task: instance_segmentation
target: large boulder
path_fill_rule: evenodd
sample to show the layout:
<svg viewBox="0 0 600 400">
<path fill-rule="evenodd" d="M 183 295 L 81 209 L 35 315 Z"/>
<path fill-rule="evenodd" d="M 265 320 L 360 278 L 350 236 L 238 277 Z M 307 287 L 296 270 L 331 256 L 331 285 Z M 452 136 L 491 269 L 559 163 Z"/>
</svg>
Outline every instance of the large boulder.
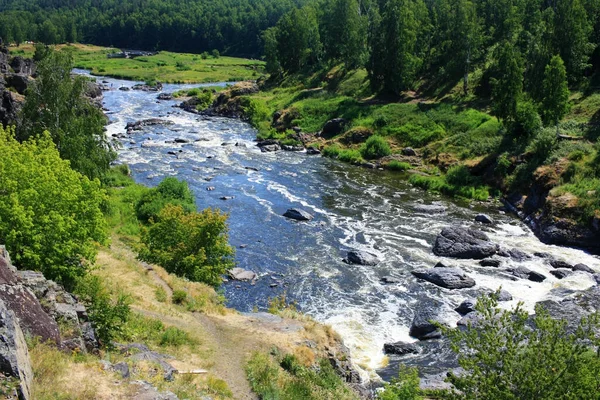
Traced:
<svg viewBox="0 0 600 400">
<path fill-rule="evenodd" d="M 348 121 L 343 118 L 336 118 L 326 122 L 321 131 L 321 136 L 325 138 L 330 138 L 339 134 L 343 132 Z"/>
<path fill-rule="evenodd" d="M 283 215 L 284 217 L 301 221 L 309 221 L 313 219 L 313 215 L 309 213 L 304 210 L 295 208 L 289 208 Z"/>
<path fill-rule="evenodd" d="M 573 271 L 581 271 L 593 274 L 595 273 L 595 271 L 585 264 L 581 263 L 577 263 L 573 268 Z"/>
<path fill-rule="evenodd" d="M 31 389 L 33 374 L 30 362 L 27 345 L 24 335 L 20 327 L 19 322 L 13 311 L 9 310 L 4 302 L 0 301 L 0 372 L 6 376 L 10 376 L 19 380 L 17 391 L 18 398 L 22 400 L 28 400 L 32 398 Z"/>
<path fill-rule="evenodd" d="M 354 264 L 372 266 L 379 264 L 379 259 L 374 255 L 364 251 L 354 250 L 348 252 L 347 257 L 343 260 L 349 264 Z"/>
<path fill-rule="evenodd" d="M 13 71 L 17 74 L 27 75 L 30 76 L 34 74 L 36 69 L 35 62 L 31 59 L 27 59 L 17 56 L 10 61 L 10 65 Z"/>
<path fill-rule="evenodd" d="M 410 335 L 420 340 L 427 340 L 441 337 L 441 332 L 434 323 L 441 323 L 441 313 L 444 305 L 439 301 L 433 299 L 429 299 L 417 305 L 414 318 L 413 318 L 409 332 Z"/>
<path fill-rule="evenodd" d="M 493 222 L 494 222 L 492 218 L 485 214 L 479 214 L 475 217 L 475 221 L 478 222 L 486 224 L 493 224 Z"/>
<path fill-rule="evenodd" d="M 388 343 L 384 344 L 384 354 L 402 355 L 418 353 L 420 348 L 416 344 L 403 342 L 396 342 L 394 343 Z"/>
<path fill-rule="evenodd" d="M 28 76 L 20 74 L 12 74 L 6 76 L 6 85 L 15 89 L 19 94 L 23 95 L 29 85 L 31 80 Z"/>
<path fill-rule="evenodd" d="M 238 267 L 234 268 L 229 271 L 229 275 L 233 280 L 244 281 L 253 281 L 257 279 L 257 274 L 251 271 L 242 269 L 242 268 Z"/>
<path fill-rule="evenodd" d="M 498 245 L 491 242 L 488 237 L 484 233 L 477 230 L 458 226 L 451 226 L 443 229 L 441 233 L 437 236 L 433 249 L 434 254 L 438 256 L 451 257 L 469 259 L 484 259 L 493 255 L 498 251 Z"/>
<path fill-rule="evenodd" d="M 412 271 L 412 274 L 418 278 L 423 279 L 436 285 L 449 289 L 456 289 L 469 288 L 475 286 L 476 282 L 459 268 L 441 267 L 435 267 L 433 268 Z"/>
<path fill-rule="evenodd" d="M 515 276 L 522 279 L 527 279 L 534 282 L 542 282 L 547 278 L 543 274 L 533 271 L 532 271 L 525 267 L 520 266 L 509 271 Z"/>
</svg>

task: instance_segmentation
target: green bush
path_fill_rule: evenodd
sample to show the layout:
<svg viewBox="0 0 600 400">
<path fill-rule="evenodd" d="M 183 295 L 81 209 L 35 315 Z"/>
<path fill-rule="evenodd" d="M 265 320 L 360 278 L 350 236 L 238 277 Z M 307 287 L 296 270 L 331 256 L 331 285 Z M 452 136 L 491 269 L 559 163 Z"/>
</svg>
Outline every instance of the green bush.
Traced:
<svg viewBox="0 0 600 400">
<path fill-rule="evenodd" d="M 362 162 L 362 158 L 361 153 L 359 150 L 351 149 L 345 149 L 347 150 L 342 150 L 338 155 L 338 159 L 341 161 L 349 163 L 358 163 Z"/>
<path fill-rule="evenodd" d="M 326 146 L 326 147 L 322 149 L 322 155 L 326 157 L 333 158 L 337 158 L 341 152 L 342 150 L 339 146 L 335 145 L 330 145 L 332 146 Z"/>
<path fill-rule="evenodd" d="M 168 204 L 174 204 L 183 207 L 186 211 L 190 212 L 195 210 L 195 202 L 193 194 L 185 181 L 180 181 L 176 178 L 172 177 L 168 177 L 163 179 L 156 188 L 148 190 L 139 200 L 135 205 L 136 214 L 139 220 L 143 222 L 147 222 L 156 217 L 161 210 Z"/>
<path fill-rule="evenodd" d="M 200 111 L 204 110 L 212 105 L 214 98 L 213 94 L 211 90 L 203 90 L 202 92 L 197 95 L 198 103 L 195 108 Z"/>
<path fill-rule="evenodd" d="M 389 170 L 398 171 L 406 171 L 412 168 L 410 164 L 405 162 L 401 162 L 397 160 L 393 160 L 386 164 L 386 166 Z"/>
<path fill-rule="evenodd" d="M 130 311 L 129 305 L 130 301 L 129 297 L 122 293 L 118 293 L 115 300 L 113 299 L 109 290 L 102 281 L 100 277 L 93 275 L 86 275 L 77 282 L 75 292 L 86 306 L 90 320 L 96 332 L 98 339 L 103 346 L 111 348 L 113 339 L 122 333 L 123 328 L 129 317 Z"/>
<path fill-rule="evenodd" d="M 434 123 L 429 123 L 426 125 L 421 125 L 412 123 L 408 123 L 399 127 L 390 129 L 390 133 L 394 135 L 400 142 L 411 146 L 420 147 L 424 146 L 431 142 L 444 137 L 445 131 L 443 127 Z"/>
<path fill-rule="evenodd" d="M 244 112 L 246 116 L 252 125 L 256 128 L 260 127 L 261 123 L 268 120 L 270 114 L 269 110 L 264 101 L 248 97 L 244 97 L 242 101 Z"/>
<path fill-rule="evenodd" d="M 391 153 L 390 147 L 386 140 L 382 136 L 374 135 L 369 137 L 362 147 L 360 151 L 363 158 L 368 159 L 376 159 L 390 155 Z"/>
<path fill-rule="evenodd" d="M 211 53 L 212 57 L 216 59 L 218 59 L 220 57 L 220 53 L 217 49 L 213 49 Z"/>
<path fill-rule="evenodd" d="M 537 111 L 537 107 L 530 101 L 522 101 L 517 104 L 517 113 L 512 128 L 514 136 L 529 138 L 537 134 L 542 129 L 542 121 Z"/>
<path fill-rule="evenodd" d="M 88 262 L 93 261 L 97 252 L 97 244 L 106 242 L 106 222 L 101 210 L 106 201 L 106 193 L 101 189 L 99 180 L 92 180 L 71 169 L 68 161 L 62 160 L 50 136 L 46 133 L 39 138 L 20 143 L 15 141 L 13 129 L 4 130 L 0 125 L 0 220 L 0 243 L 5 243 L 17 268 L 39 270 L 47 277 L 62 284 L 68 289 L 72 289 L 77 279 L 86 273 Z"/>
<path fill-rule="evenodd" d="M 386 384 L 383 391 L 379 393 L 377 398 L 380 400 L 423 400 L 422 392 L 419 387 L 420 381 L 418 374 L 418 370 L 415 368 L 410 368 L 405 366 L 401 366 L 398 378 L 392 379 L 390 383 Z"/>
<path fill-rule="evenodd" d="M 207 208 L 201 212 L 188 213 L 181 206 L 168 204 L 159 213 L 156 218 L 150 221 L 150 225 L 142 234 L 142 244 L 139 255 L 140 259 L 163 266 L 168 272 L 193 280 L 217 287 L 222 283 L 221 275 L 234 265 L 233 259 L 234 249 L 228 244 L 227 227 L 227 215 Z"/>
<path fill-rule="evenodd" d="M 188 295 L 187 297 L 187 292 L 183 290 L 174 290 L 173 293 L 172 298 L 172 302 L 175 304 L 182 304 L 186 302 Z"/>
<path fill-rule="evenodd" d="M 575 330 L 568 330 L 566 321 L 553 320 L 542 306 L 537 305 L 533 319 L 522 307 L 522 303 L 510 311 L 497 309 L 497 299 L 493 296 L 480 296 L 475 307 L 481 318 L 476 325 L 470 325 L 464 330 L 441 327 L 445 336 L 450 339 L 452 348 L 459 356 L 458 363 L 465 371 L 459 375 L 450 375 L 448 380 L 459 390 L 450 397 L 460 399 L 588 399 L 597 398 L 600 381 L 600 357 L 595 349 L 600 343 L 596 333 L 600 327 L 600 319 L 597 313 L 583 318 Z"/>
<path fill-rule="evenodd" d="M 162 334 L 158 343 L 162 346 L 171 346 L 178 347 L 188 343 L 193 342 L 190 338 L 188 333 L 179 329 L 175 327 L 168 327 Z"/>
</svg>

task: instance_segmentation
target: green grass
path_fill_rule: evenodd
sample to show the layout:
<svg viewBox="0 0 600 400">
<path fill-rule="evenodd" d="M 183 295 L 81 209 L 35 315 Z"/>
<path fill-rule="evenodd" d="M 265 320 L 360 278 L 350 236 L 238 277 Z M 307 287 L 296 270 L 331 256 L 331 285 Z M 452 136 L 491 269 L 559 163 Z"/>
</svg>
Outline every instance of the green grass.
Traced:
<svg viewBox="0 0 600 400">
<path fill-rule="evenodd" d="M 132 313 L 125 325 L 122 332 L 117 336 L 117 341 L 132 343 L 143 343 L 151 346 L 173 348 L 178 348 L 182 346 L 194 346 L 199 342 L 186 332 L 176 327 L 168 327 L 161 321 L 157 319 L 149 318 L 137 313 Z"/>
<path fill-rule="evenodd" d="M 397 160 L 393 160 L 384 165 L 386 168 L 393 171 L 406 171 L 412 168 L 412 167 L 409 163 L 403 162 Z"/>
<path fill-rule="evenodd" d="M 323 359 L 319 361 L 317 368 L 313 368 L 302 365 L 293 355 L 272 355 L 256 352 L 251 357 L 246 366 L 247 377 L 253 390 L 262 399 L 294 400 L 303 399 L 311 399 L 315 400 L 328 399 L 344 400 L 359 398 L 343 382 L 341 378 L 336 374 L 328 360 Z"/>
<path fill-rule="evenodd" d="M 261 61 L 222 56 L 218 58 L 209 57 L 205 60 L 199 54 L 191 54 L 166 52 L 160 52 L 156 55 L 131 59 L 107 58 L 107 54 L 118 52 L 117 49 L 75 44 L 77 45 L 62 45 L 56 47 L 72 51 L 76 68 L 89 69 L 94 75 L 107 76 L 122 79 L 141 81 L 159 81 L 165 83 L 199 83 L 236 81 L 256 79 L 263 73 L 265 63 Z M 11 48 L 12 52 L 19 51 L 24 56 L 31 56 L 33 52 L 33 46 L 23 45 L 18 48 Z"/>
</svg>

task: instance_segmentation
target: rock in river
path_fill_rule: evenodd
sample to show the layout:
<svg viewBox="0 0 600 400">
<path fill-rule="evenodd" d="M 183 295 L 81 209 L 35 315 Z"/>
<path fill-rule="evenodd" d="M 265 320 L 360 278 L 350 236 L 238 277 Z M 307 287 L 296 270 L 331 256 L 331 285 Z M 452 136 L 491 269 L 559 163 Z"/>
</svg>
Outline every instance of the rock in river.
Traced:
<svg viewBox="0 0 600 400">
<path fill-rule="evenodd" d="M 534 271 L 532 271 L 525 267 L 521 266 L 514 269 L 510 270 L 514 276 L 519 277 L 517 278 L 527 279 L 531 281 L 537 282 L 541 282 L 545 280 L 546 278 L 544 275 Z"/>
<path fill-rule="evenodd" d="M 229 275 L 232 279 L 242 281 L 252 281 L 256 279 L 257 277 L 256 273 L 236 267 L 237 268 L 234 268 L 229 271 Z"/>
<path fill-rule="evenodd" d="M 379 264 L 379 259 L 374 255 L 370 253 L 362 251 L 354 250 L 348 252 L 347 257 L 343 260 L 349 264 L 353 264 L 373 266 Z"/>
<path fill-rule="evenodd" d="M 487 215 L 485 214 L 480 214 L 476 216 L 475 219 L 476 222 L 480 222 L 486 224 L 493 224 L 493 219 Z"/>
<path fill-rule="evenodd" d="M 435 255 L 440 256 L 470 259 L 483 259 L 494 255 L 498 250 L 498 245 L 492 243 L 484 233 L 477 230 L 458 226 L 451 226 L 443 229 L 441 233 L 437 236 L 433 249 Z"/>
<path fill-rule="evenodd" d="M 412 271 L 412 274 L 418 278 L 423 279 L 436 285 L 449 289 L 456 289 L 469 288 L 475 286 L 476 282 L 461 270 L 457 268 L 441 267 L 436 267 L 427 269 Z"/>
<path fill-rule="evenodd" d="M 419 347 L 413 343 L 399 342 L 394 343 L 388 343 L 384 344 L 384 353 L 387 354 L 402 355 L 414 353 L 419 353 Z"/>
<path fill-rule="evenodd" d="M 409 333 L 412 336 L 421 340 L 433 339 L 441 337 L 441 333 L 434 323 L 437 322 L 441 322 L 441 315 L 443 304 L 439 301 L 432 299 L 418 303 L 415 315 L 412 322 Z"/>
<path fill-rule="evenodd" d="M 301 209 L 293 208 L 286 210 L 286 212 L 282 215 L 285 217 L 301 221 L 309 221 L 313 219 L 313 215 Z"/>
</svg>

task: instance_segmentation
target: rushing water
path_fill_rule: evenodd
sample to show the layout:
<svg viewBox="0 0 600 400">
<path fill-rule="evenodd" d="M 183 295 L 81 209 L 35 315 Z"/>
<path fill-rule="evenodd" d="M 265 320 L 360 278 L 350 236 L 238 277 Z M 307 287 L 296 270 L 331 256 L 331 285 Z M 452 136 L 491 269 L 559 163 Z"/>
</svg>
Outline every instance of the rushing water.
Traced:
<svg viewBox="0 0 600 400">
<path fill-rule="evenodd" d="M 223 285 L 228 305 L 242 311 L 267 308 L 269 298 L 284 293 L 305 312 L 320 321 L 332 325 L 351 350 L 355 363 L 363 369 L 365 376 L 372 376 L 388 362 L 381 348 L 385 342 L 414 341 L 408 334 L 415 303 L 433 297 L 445 303 L 447 322 L 453 324 L 461 317 L 451 309 L 483 288 L 495 289 L 501 286 L 513 295 L 514 301 L 504 304 L 509 307 L 522 300 L 530 311 L 537 301 L 553 297 L 556 289 L 583 290 L 595 284 L 589 274 L 578 272 L 560 282 L 547 272 L 551 269 L 540 257 L 521 262 L 504 262 L 512 266 L 523 265 L 548 277 L 544 283 L 508 279 L 497 269 L 480 267 L 475 261 L 442 259 L 433 255 L 431 248 L 436 236 L 444 226 L 452 224 L 472 225 L 475 214 L 484 211 L 498 221 L 493 227 L 483 228 L 493 241 L 507 248 L 518 248 L 528 253 L 545 252 L 571 263 L 582 262 L 600 272 L 600 259 L 579 250 L 546 245 L 540 242 L 523 223 L 491 206 L 461 204 L 413 188 L 397 173 L 362 169 L 317 156 L 289 152 L 261 153 L 254 143 L 255 131 L 247 124 L 236 120 L 196 116 L 173 107 L 177 101 L 156 101 L 156 93 L 115 90 L 120 86 L 133 86 L 134 82 L 106 79 L 114 89 L 105 93 L 104 105 L 111 120 L 108 130 L 110 136 L 124 133 L 126 123 L 159 116 L 172 121 L 173 125 L 149 127 L 120 140 L 119 161 L 130 165 L 136 181 L 153 187 L 168 175 L 186 180 L 195 194 L 198 206 L 219 208 L 229 214 L 230 243 L 237 248 L 236 261 L 240 267 L 255 271 L 260 277 L 255 284 L 230 282 Z M 450 291 L 417 280 L 409 273 L 413 269 L 432 266 L 439 261 L 461 267 L 478 282 L 474 289 Z M 348 249 L 361 249 L 377 255 L 382 262 L 375 267 L 348 265 L 341 261 Z M 281 217 L 288 207 L 300 207 L 316 215 L 310 223 L 300 223 Z M 414 209 L 423 204 L 438 204 L 447 208 L 443 213 L 424 213 Z M 439 362 L 435 355 L 426 357 L 412 356 L 412 362 L 426 368 Z M 384 276 L 396 277 L 401 283 L 386 285 L 379 280 Z M 171 92 L 190 85 L 165 85 L 163 92 Z M 385 377 L 395 373 L 392 367 L 378 371 Z M 190 143 L 176 144 L 176 138 L 187 139 Z M 224 196 L 234 196 L 229 200 L 219 200 Z"/>
</svg>

